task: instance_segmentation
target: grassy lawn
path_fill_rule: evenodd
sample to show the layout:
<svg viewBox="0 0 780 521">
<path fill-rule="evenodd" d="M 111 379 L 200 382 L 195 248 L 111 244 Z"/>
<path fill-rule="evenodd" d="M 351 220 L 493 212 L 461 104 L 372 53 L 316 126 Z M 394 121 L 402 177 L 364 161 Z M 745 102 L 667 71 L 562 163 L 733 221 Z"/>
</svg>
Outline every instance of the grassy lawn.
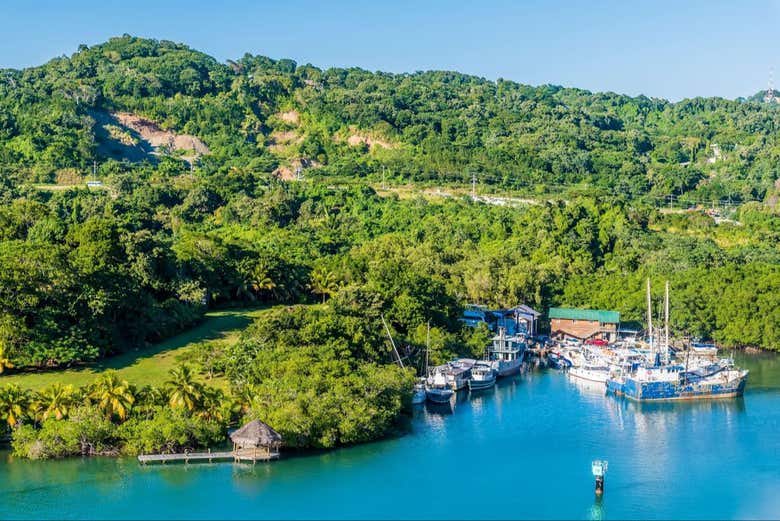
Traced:
<svg viewBox="0 0 780 521">
<path fill-rule="evenodd" d="M 236 342 L 241 331 L 270 308 L 250 308 L 213 311 L 206 314 L 205 320 L 199 325 L 174 337 L 146 348 L 140 348 L 85 366 L 70 369 L 28 372 L 8 375 L 0 375 L 0 385 L 14 383 L 26 388 L 37 390 L 58 382 L 76 387 L 91 383 L 98 374 L 110 369 L 115 369 L 120 376 L 136 386 L 151 385 L 160 385 L 168 379 L 168 371 L 179 363 L 177 359 L 197 344 L 203 342 Z M 223 379 L 215 378 L 211 380 L 201 380 L 217 387 L 223 387 L 227 384 Z"/>
</svg>

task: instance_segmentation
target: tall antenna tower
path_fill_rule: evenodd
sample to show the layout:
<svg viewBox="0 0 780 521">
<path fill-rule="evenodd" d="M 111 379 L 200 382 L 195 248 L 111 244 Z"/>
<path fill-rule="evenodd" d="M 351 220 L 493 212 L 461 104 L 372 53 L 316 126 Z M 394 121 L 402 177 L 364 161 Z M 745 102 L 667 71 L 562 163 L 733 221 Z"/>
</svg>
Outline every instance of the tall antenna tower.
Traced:
<svg viewBox="0 0 780 521">
<path fill-rule="evenodd" d="M 773 103 L 775 100 L 773 85 L 773 68 L 770 68 L 769 75 L 768 83 L 768 87 L 765 95 L 764 100 L 767 103 Z"/>
</svg>

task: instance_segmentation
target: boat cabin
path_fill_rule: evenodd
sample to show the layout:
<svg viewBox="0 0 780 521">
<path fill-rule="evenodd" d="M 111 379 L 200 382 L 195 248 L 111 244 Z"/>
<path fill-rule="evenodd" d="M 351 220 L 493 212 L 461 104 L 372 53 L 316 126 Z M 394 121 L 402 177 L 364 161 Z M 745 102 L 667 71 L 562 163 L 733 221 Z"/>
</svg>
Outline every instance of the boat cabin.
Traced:
<svg viewBox="0 0 780 521">
<path fill-rule="evenodd" d="M 520 336 L 512 335 L 508 335 L 505 329 L 501 328 L 498 334 L 492 338 L 492 345 L 489 349 L 491 360 L 513 361 L 522 356 L 526 346 L 524 338 Z"/>
</svg>

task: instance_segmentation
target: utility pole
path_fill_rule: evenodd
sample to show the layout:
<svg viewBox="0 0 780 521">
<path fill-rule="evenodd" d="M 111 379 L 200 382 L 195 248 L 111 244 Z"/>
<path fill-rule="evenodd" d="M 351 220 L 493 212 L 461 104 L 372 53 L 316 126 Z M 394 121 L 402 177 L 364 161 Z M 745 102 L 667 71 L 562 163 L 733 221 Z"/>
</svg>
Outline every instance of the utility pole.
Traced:
<svg viewBox="0 0 780 521">
<path fill-rule="evenodd" d="M 385 167 L 383 164 L 382 171 L 382 189 L 383 191 L 386 190 L 385 181 Z"/>
<path fill-rule="evenodd" d="M 97 161 L 95 160 L 93 160 L 93 177 L 96 177 L 97 165 Z"/>
<path fill-rule="evenodd" d="M 471 182 L 472 186 L 471 191 L 472 198 L 475 198 L 476 194 L 476 174 L 474 173 L 472 173 L 472 177 Z"/>
</svg>

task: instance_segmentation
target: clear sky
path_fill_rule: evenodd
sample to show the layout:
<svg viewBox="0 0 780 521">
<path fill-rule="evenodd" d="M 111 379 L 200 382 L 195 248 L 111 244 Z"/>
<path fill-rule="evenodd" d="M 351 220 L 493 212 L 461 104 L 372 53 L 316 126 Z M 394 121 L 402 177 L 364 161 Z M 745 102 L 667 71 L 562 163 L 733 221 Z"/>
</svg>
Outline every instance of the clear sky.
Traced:
<svg viewBox="0 0 780 521">
<path fill-rule="evenodd" d="M 549 83 L 590 89 L 677 99 L 695 96 L 745 97 L 766 88 L 771 68 L 780 86 L 780 0 L 711 1 L 514 0 L 385 0 L 275 0 L 271 1 L 197 0 L 4 0 L 0 6 L 0 67 L 19 68 L 42 63 L 55 56 L 74 53 L 80 43 L 91 45 L 124 33 L 183 42 L 222 61 L 249 53 L 296 60 L 321 67 L 350 66 L 394 72 L 436 69 L 455 70 L 494 79 L 501 77 L 532 85 Z"/>
</svg>

